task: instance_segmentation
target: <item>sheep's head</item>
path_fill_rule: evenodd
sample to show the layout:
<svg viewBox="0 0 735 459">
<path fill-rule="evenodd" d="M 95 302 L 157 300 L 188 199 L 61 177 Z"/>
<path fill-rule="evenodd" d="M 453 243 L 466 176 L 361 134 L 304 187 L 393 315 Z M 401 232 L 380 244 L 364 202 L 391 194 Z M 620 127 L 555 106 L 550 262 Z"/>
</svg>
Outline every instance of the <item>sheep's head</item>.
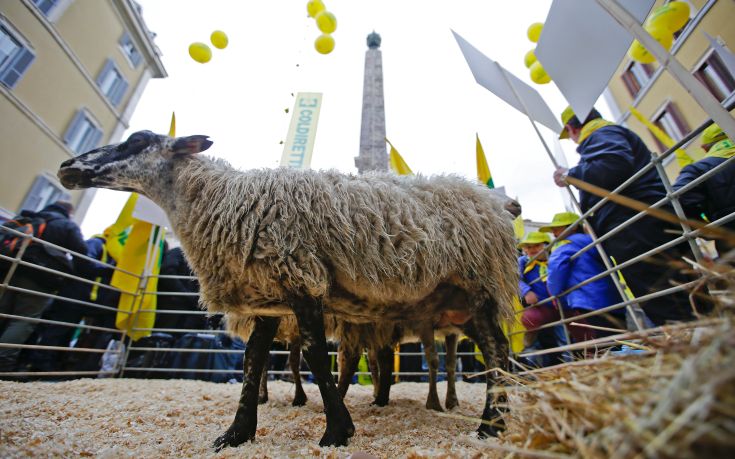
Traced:
<svg viewBox="0 0 735 459">
<path fill-rule="evenodd" d="M 173 162 L 208 149 L 213 143 L 202 135 L 173 138 L 148 131 L 140 131 L 131 134 L 127 140 L 121 143 L 100 147 L 62 163 L 57 174 L 63 186 L 69 189 L 80 189 L 94 187 L 99 187 L 123 191 L 132 191 L 143 192 L 142 185 L 150 178 L 154 178 L 170 167 Z"/>
</svg>

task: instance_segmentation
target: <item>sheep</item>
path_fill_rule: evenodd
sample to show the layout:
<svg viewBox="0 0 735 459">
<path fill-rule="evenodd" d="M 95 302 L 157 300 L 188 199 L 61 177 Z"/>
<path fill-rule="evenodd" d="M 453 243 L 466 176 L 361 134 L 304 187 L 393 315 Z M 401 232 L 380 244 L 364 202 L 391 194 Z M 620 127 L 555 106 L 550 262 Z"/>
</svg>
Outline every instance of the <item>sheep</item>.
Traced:
<svg viewBox="0 0 735 459">
<path fill-rule="evenodd" d="M 356 429 L 329 370 L 323 321 L 325 312 L 353 324 L 378 321 L 445 321 L 456 325 L 479 346 L 489 367 L 506 365 L 508 347 L 500 323 L 513 317 L 512 300 L 517 288 L 515 240 L 508 212 L 504 209 L 503 200 L 482 186 L 456 176 L 402 177 L 386 174 L 348 175 L 337 172 L 285 169 L 236 170 L 224 161 L 196 155 L 213 145 L 206 136 L 196 135 L 174 138 L 140 130 L 121 143 L 104 146 L 61 163 L 57 176 L 67 189 L 98 187 L 142 193 L 165 210 L 201 285 L 201 302 L 210 312 L 223 312 L 229 316 L 250 315 L 261 316 L 249 338 L 244 361 L 244 382 L 234 422 L 212 445 L 217 450 L 255 440 L 259 380 L 281 316 L 293 314 L 298 322 L 303 353 L 318 384 L 325 408 L 326 428 L 319 445 L 346 445 Z M 492 395 L 495 378 L 489 375 L 479 436 L 494 436 L 505 427 Z"/>
</svg>

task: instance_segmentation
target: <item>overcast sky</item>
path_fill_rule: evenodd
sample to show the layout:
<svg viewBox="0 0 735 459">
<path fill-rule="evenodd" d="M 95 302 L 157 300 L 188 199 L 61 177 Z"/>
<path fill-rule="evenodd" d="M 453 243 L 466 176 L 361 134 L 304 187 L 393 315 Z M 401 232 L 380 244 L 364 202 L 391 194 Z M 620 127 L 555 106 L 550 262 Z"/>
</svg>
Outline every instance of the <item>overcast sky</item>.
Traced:
<svg viewBox="0 0 735 459">
<path fill-rule="evenodd" d="M 475 132 L 480 136 L 496 186 L 505 186 L 507 194 L 520 200 L 524 218 L 546 221 L 563 208 L 560 190 L 551 181 L 553 166 L 526 117 L 476 83 L 450 31 L 456 31 L 477 48 L 538 90 L 556 115 L 567 105 L 554 83 L 540 86 L 531 82 L 522 57 L 536 46 L 525 37 L 528 25 L 545 20 L 551 0 L 482 1 L 384 0 L 325 0 L 326 8 L 337 16 L 336 47 L 330 55 L 317 54 L 312 43 L 320 33 L 313 19 L 306 15 L 306 0 L 247 2 L 232 0 L 138 0 L 149 28 L 154 31 L 168 77 L 149 81 L 125 136 L 144 128 L 166 134 L 172 110 L 177 114 L 177 135 L 206 134 L 215 142 L 207 153 L 224 158 L 239 168 L 278 167 L 294 101 L 293 92 L 322 92 L 323 100 L 311 168 L 357 172 L 353 162 L 359 151 L 363 77 L 367 35 L 374 30 L 381 35 L 387 136 L 414 172 L 427 175 L 453 173 L 475 180 Z M 101 189 L 93 202 L 81 227 L 87 237 L 98 232 L 114 221 L 128 194 Z M 231 42 L 225 50 L 213 49 L 213 59 L 207 64 L 196 63 L 187 55 L 190 42 L 208 42 L 210 33 L 219 28 L 227 33 Z M 577 162 L 573 143 L 563 141 L 570 164 Z M 539 125 L 551 146 L 553 134 Z M 607 107 L 597 104 L 605 116 Z"/>
</svg>

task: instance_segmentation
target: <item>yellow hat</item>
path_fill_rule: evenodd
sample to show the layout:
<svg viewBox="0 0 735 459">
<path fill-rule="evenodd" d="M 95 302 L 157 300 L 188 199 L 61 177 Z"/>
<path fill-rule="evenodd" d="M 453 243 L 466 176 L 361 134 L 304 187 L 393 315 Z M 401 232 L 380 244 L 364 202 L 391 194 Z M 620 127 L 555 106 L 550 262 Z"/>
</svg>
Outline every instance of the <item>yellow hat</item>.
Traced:
<svg viewBox="0 0 735 459">
<path fill-rule="evenodd" d="M 524 238 L 518 245 L 519 246 L 542 243 L 550 244 L 551 240 L 549 234 L 542 232 L 534 231 L 536 232 L 531 232 L 527 234 Z"/>
<path fill-rule="evenodd" d="M 547 225 L 540 228 L 539 231 L 544 233 L 551 232 L 552 228 L 568 226 L 576 222 L 579 218 L 578 214 L 571 212 L 562 212 L 554 215 L 551 223 Z"/>
<path fill-rule="evenodd" d="M 571 106 L 567 106 L 561 114 L 562 130 L 559 136 L 559 139 L 565 139 L 569 137 L 569 133 L 566 129 L 566 126 L 570 119 L 575 116 L 575 114 Z"/>
<path fill-rule="evenodd" d="M 713 124 L 706 128 L 703 132 L 701 138 L 701 144 L 706 145 L 723 140 L 727 139 L 727 136 L 717 124 Z"/>
</svg>

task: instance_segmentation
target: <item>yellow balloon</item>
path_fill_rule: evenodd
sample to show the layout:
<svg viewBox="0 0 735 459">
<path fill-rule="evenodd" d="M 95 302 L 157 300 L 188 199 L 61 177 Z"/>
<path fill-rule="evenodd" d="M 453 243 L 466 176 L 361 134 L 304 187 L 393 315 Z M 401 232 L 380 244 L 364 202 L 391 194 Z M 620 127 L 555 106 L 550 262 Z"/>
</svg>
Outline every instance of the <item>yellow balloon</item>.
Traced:
<svg viewBox="0 0 735 459">
<path fill-rule="evenodd" d="M 672 34 L 680 29 L 688 22 L 690 15 L 690 7 L 688 3 L 683 1 L 672 1 L 655 9 L 646 22 L 646 27 L 662 27 L 668 29 Z"/>
<path fill-rule="evenodd" d="M 535 55 L 535 48 L 534 50 L 530 50 L 525 54 L 524 59 L 525 67 L 530 68 L 533 63 L 537 61 L 537 59 Z"/>
<path fill-rule="evenodd" d="M 532 81 L 538 84 L 546 84 L 550 82 L 551 78 L 546 72 L 539 61 L 535 61 L 530 67 L 530 76 Z"/>
<path fill-rule="evenodd" d="M 536 43 L 539 39 L 542 32 L 543 27 L 543 23 L 536 22 L 530 25 L 527 30 L 527 36 L 530 41 Z"/>
<path fill-rule="evenodd" d="M 315 18 L 317 26 L 321 32 L 327 34 L 331 34 L 336 30 L 337 26 L 337 20 L 334 14 L 328 11 L 324 10 L 317 14 Z"/>
<path fill-rule="evenodd" d="M 307 12 L 309 16 L 315 18 L 318 13 L 325 10 L 325 6 L 321 0 L 311 0 L 307 2 Z"/>
<path fill-rule="evenodd" d="M 335 45 L 335 40 L 331 35 L 327 34 L 321 34 L 315 41 L 315 48 L 319 53 L 324 54 L 328 54 L 334 49 Z"/>
<path fill-rule="evenodd" d="M 630 58 L 637 62 L 645 64 L 649 64 L 655 62 L 655 57 L 647 51 L 647 49 L 636 39 L 631 45 L 627 53 Z"/>
<path fill-rule="evenodd" d="M 210 38 L 212 45 L 219 49 L 223 49 L 227 46 L 229 41 L 227 36 L 222 30 L 216 30 L 211 34 Z"/>
<path fill-rule="evenodd" d="M 206 63 L 210 61 L 212 56 L 212 52 L 208 45 L 200 42 L 196 42 L 189 45 L 189 54 L 193 60 L 202 64 Z"/>
</svg>

